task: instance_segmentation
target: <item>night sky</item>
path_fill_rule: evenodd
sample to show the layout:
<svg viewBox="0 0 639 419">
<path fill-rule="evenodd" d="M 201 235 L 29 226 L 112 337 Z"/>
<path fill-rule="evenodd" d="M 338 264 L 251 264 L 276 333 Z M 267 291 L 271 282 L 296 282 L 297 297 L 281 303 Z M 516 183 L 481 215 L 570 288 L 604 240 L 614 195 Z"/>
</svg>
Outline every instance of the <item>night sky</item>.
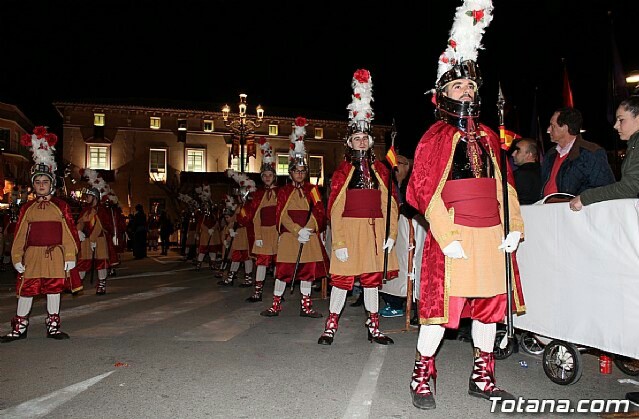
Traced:
<svg viewBox="0 0 639 419">
<path fill-rule="evenodd" d="M 187 101 L 210 103 L 214 111 L 227 102 L 234 106 L 240 92 L 247 93 L 250 112 L 260 103 L 268 114 L 312 116 L 315 112 L 339 120 L 347 120 L 353 71 L 364 67 L 372 73 L 375 123 L 386 124 L 396 121 L 399 152 L 411 156 L 422 133 L 434 120 L 430 97 L 423 93 L 434 86 L 438 56 L 444 50 L 455 9 L 462 1 L 304 2 L 264 2 L 255 8 L 239 1 L 175 1 L 171 7 L 154 1 L 53 1 L 3 0 L 0 12 L 0 101 L 18 105 L 35 124 L 44 124 L 61 133 L 61 122 L 51 103 L 58 100 L 98 101 L 104 99 Z M 494 20 L 487 29 L 478 61 L 485 77 L 482 89 L 482 121 L 495 128 L 497 123 L 495 102 L 500 81 L 507 101 L 507 127 L 524 135 L 530 135 L 532 104 L 537 90 L 538 110 L 544 132 L 552 112 L 562 104 L 562 58 L 565 58 L 576 107 L 584 113 L 586 138 L 612 149 L 616 138 L 607 121 L 607 90 L 612 28 L 625 74 L 639 68 L 636 23 L 639 0 L 598 1 L 548 0 L 495 0 Z"/>
</svg>

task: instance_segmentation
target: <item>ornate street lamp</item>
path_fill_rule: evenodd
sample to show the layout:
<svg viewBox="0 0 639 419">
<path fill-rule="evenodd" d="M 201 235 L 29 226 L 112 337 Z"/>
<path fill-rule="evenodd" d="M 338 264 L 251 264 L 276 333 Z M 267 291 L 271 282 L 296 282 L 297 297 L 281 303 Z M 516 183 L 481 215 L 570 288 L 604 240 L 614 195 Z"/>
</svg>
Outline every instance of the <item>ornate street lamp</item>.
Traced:
<svg viewBox="0 0 639 419">
<path fill-rule="evenodd" d="M 246 136 L 254 132 L 262 124 L 264 116 L 264 109 L 259 105 L 257 106 L 256 111 L 257 118 L 254 120 L 247 118 L 247 103 L 246 101 L 247 95 L 243 93 L 239 95 L 240 101 L 238 105 L 239 109 L 238 119 L 229 120 L 230 108 L 227 103 L 222 109 L 223 117 L 225 126 L 230 129 L 234 133 L 240 136 L 240 163 L 241 173 L 244 173 L 244 149 L 246 141 Z"/>
</svg>

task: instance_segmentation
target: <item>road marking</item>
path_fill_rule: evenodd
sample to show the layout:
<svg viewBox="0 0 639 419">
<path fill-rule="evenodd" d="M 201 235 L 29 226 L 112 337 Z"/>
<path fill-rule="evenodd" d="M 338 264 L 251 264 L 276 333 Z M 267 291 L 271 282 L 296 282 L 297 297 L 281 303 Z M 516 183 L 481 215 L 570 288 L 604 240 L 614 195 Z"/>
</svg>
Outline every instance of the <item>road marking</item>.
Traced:
<svg viewBox="0 0 639 419">
<path fill-rule="evenodd" d="M 161 264 L 165 264 L 176 263 L 182 262 L 182 260 L 181 259 L 177 260 L 161 260 L 157 257 L 151 257 L 151 259 Z"/>
<path fill-rule="evenodd" d="M 145 311 L 119 319 L 114 324 L 94 325 L 88 328 L 77 330 L 73 332 L 73 336 L 92 337 L 104 337 L 119 336 L 132 331 L 149 325 L 154 324 L 216 302 L 224 298 L 217 290 L 203 294 L 194 298 L 182 300 L 178 302 L 173 302 Z"/>
<path fill-rule="evenodd" d="M 344 419 L 351 418 L 368 418 L 370 414 L 372 399 L 376 390 L 377 382 L 381 368 L 384 362 L 385 356 L 388 349 L 386 345 L 375 345 L 367 362 L 363 369 L 363 372 L 352 397 L 343 416 Z"/>
<path fill-rule="evenodd" d="M 4 410 L 0 410 L 0 417 L 13 418 L 32 418 L 45 416 L 58 407 L 67 402 L 93 385 L 115 372 L 114 370 L 64 388 L 51 393 L 44 396 L 27 401 L 9 409 Z"/>
<path fill-rule="evenodd" d="M 148 291 L 129 295 L 109 300 L 101 301 L 68 309 L 63 309 L 61 312 L 61 316 L 64 321 L 86 315 L 91 314 L 95 312 L 114 308 L 130 302 L 135 302 L 144 300 L 187 289 L 186 287 L 166 287 L 162 288 L 158 288 Z M 30 316 L 30 323 L 35 323 L 44 322 L 46 315 Z"/>
<path fill-rule="evenodd" d="M 184 341 L 215 342 L 225 342 L 244 332 L 259 323 L 263 321 L 264 317 L 257 315 L 256 307 L 244 307 L 239 309 L 229 312 L 213 321 L 203 324 L 189 331 L 183 333 L 177 337 L 177 340 Z"/>
</svg>

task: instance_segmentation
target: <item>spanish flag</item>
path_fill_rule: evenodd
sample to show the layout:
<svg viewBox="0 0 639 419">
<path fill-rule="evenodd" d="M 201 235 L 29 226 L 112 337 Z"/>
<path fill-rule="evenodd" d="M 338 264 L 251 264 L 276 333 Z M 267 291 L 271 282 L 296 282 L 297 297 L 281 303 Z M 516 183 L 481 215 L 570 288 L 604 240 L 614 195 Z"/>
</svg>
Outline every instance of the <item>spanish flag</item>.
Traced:
<svg viewBox="0 0 639 419">
<path fill-rule="evenodd" d="M 522 136 L 512 131 L 505 129 L 504 125 L 499 127 L 500 133 L 500 139 L 502 144 L 500 145 L 506 150 L 508 150 L 515 139 L 518 139 Z"/>
<path fill-rule="evenodd" d="M 388 151 L 386 155 L 386 160 L 390 163 L 391 167 L 395 168 L 396 167 L 398 166 L 397 159 L 397 155 L 395 151 L 394 146 L 391 146 Z"/>
<path fill-rule="evenodd" d="M 313 204 L 316 205 L 320 202 L 321 202 L 321 198 L 318 190 L 317 187 L 314 186 L 311 191 L 310 194 L 313 201 Z"/>
</svg>

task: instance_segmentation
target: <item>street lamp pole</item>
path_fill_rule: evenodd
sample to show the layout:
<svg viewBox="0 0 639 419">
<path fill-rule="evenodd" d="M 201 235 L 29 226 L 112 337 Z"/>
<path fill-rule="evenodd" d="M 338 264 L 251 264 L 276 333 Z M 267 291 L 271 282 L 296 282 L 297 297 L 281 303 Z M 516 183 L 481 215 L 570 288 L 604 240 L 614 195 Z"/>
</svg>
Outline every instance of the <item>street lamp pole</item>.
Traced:
<svg viewBox="0 0 639 419">
<path fill-rule="evenodd" d="M 257 118 L 254 120 L 247 118 L 247 103 L 246 101 L 247 95 L 243 93 L 239 95 L 240 101 L 238 105 L 239 109 L 238 119 L 229 120 L 230 108 L 226 103 L 222 109 L 224 122 L 225 126 L 230 129 L 230 131 L 238 135 L 240 140 L 240 169 L 241 173 L 244 173 L 244 149 L 246 142 L 246 136 L 254 132 L 262 124 L 264 116 L 264 109 L 259 105 L 257 106 L 256 111 Z"/>
</svg>

